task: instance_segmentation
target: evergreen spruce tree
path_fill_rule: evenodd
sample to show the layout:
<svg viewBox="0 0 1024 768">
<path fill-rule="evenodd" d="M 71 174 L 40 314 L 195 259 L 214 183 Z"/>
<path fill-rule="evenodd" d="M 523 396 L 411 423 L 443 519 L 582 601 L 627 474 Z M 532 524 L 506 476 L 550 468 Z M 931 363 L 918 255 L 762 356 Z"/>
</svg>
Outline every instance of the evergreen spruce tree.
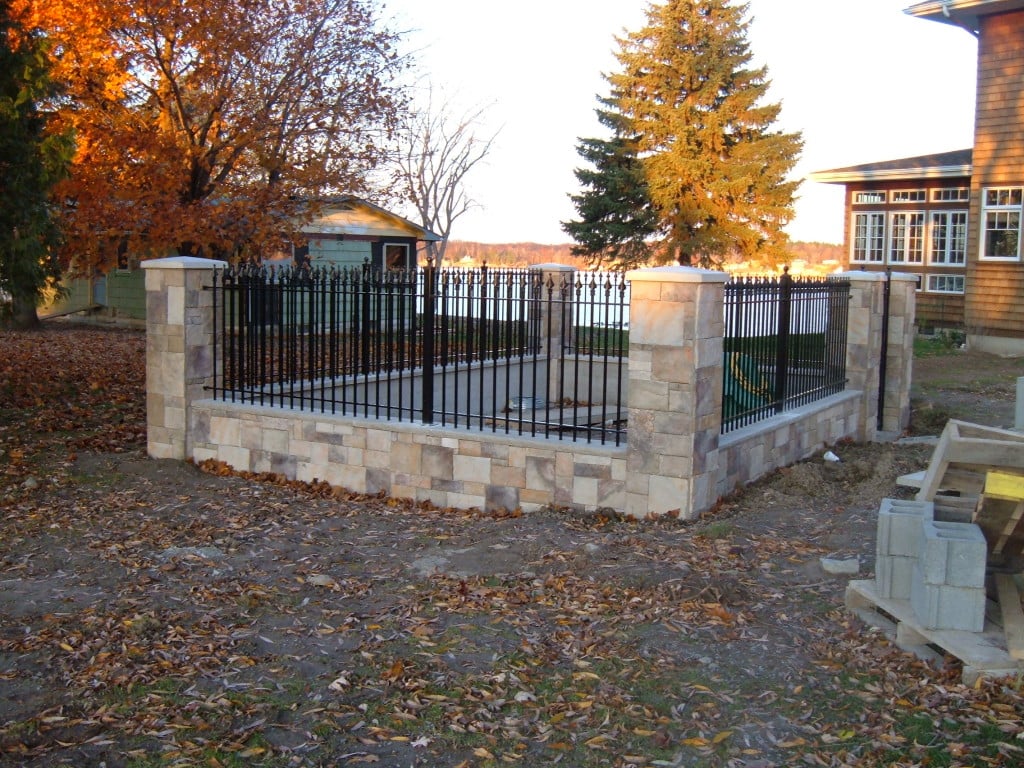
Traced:
<svg viewBox="0 0 1024 768">
<path fill-rule="evenodd" d="M 65 174 L 74 147 L 68 134 L 52 134 L 47 131 L 47 117 L 40 105 L 57 92 L 49 76 L 43 40 L 20 26 L 12 16 L 10 0 L 0 0 L 0 321 L 4 312 L 4 302 L 9 304 L 7 321 L 20 328 L 37 324 L 36 308 L 49 281 L 58 277 L 58 267 L 53 252 L 58 233 L 50 200 L 50 190 Z"/>
<path fill-rule="evenodd" d="M 597 109 L 598 120 L 612 130 L 613 138 L 606 140 L 594 138 L 579 140 L 577 152 L 592 168 L 577 168 L 575 174 L 584 191 L 571 197 L 580 217 L 580 221 L 564 222 L 561 228 L 576 241 L 571 253 L 586 258 L 594 266 L 625 268 L 648 261 L 652 258 L 651 239 L 657 228 L 657 219 L 649 203 L 643 169 L 636 156 L 636 137 L 623 135 L 621 131 L 621 117 L 609 109 Z"/>
<path fill-rule="evenodd" d="M 773 262 L 782 258 L 787 239 L 782 227 L 792 218 L 794 197 L 799 182 L 786 181 L 802 147 L 801 136 L 772 130 L 781 106 L 761 103 L 769 87 L 766 68 L 750 69 L 752 56 L 746 38 L 748 5 L 733 5 L 728 0 L 671 0 L 648 8 L 646 27 L 621 39 L 617 57 L 621 70 L 607 77 L 612 95 L 604 101 L 615 114 L 616 136 L 636 137 L 628 149 L 642 170 L 642 190 L 635 190 L 635 199 L 644 199 L 658 225 L 649 240 L 650 251 L 657 260 L 714 266 L 730 253 Z M 588 198 L 610 188 L 607 167 L 596 165 L 589 192 L 577 197 L 596 207 Z M 583 222 L 594 227 L 602 226 L 600 218 L 593 218 L 577 203 Z M 577 149 L 583 157 L 593 140 L 584 140 Z"/>
</svg>

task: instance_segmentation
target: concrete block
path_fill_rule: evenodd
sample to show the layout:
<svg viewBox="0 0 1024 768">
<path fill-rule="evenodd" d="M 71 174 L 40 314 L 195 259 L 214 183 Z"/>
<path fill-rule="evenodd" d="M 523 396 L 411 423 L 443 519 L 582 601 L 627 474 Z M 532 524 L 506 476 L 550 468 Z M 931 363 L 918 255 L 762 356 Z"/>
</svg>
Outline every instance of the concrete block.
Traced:
<svg viewBox="0 0 1024 768">
<path fill-rule="evenodd" d="M 961 523 L 925 521 L 922 527 L 921 549 L 919 555 L 919 567 L 923 583 L 930 585 L 946 585 L 957 587 L 984 589 L 987 553 L 987 544 L 981 528 L 974 523 Z"/>
<path fill-rule="evenodd" d="M 875 564 L 875 588 L 879 596 L 888 599 L 910 600 L 911 596 L 912 584 L 917 557 L 887 556 L 877 556 Z"/>
<path fill-rule="evenodd" d="M 917 619 L 927 630 L 958 630 L 974 632 L 984 631 L 986 596 L 985 589 L 933 584 L 926 583 L 922 577 L 921 569 L 917 568 L 912 582 L 911 605 Z"/>
<path fill-rule="evenodd" d="M 886 498 L 880 503 L 876 542 L 876 553 L 878 557 L 890 556 L 911 557 L 916 558 L 920 552 L 923 521 L 932 521 L 934 513 L 933 503 L 928 501 L 902 500 Z"/>
</svg>

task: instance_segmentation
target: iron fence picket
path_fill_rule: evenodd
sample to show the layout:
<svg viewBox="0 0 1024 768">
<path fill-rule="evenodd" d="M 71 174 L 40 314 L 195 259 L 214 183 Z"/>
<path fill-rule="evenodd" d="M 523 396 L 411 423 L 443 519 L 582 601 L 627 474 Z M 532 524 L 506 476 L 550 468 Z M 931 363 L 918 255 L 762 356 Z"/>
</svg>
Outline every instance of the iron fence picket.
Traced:
<svg viewBox="0 0 1024 768">
<path fill-rule="evenodd" d="M 850 283 L 844 279 L 793 279 L 787 273 L 779 278 L 738 278 L 727 283 L 725 291 L 725 346 L 722 428 L 723 433 L 757 422 L 773 414 L 841 392 L 846 384 L 845 357 Z"/>
<path fill-rule="evenodd" d="M 620 274 L 604 284 L 621 286 L 617 295 L 606 289 L 601 297 L 596 276 L 562 281 L 533 269 L 428 269 L 386 273 L 366 266 L 342 269 L 298 269 L 246 265 L 215 271 L 214 397 L 225 400 L 391 420 L 399 419 L 526 434 L 621 443 L 625 431 L 622 418 L 608 419 L 608 396 L 618 397 L 613 412 L 622 414 L 624 349 L 621 328 L 628 306 L 627 284 Z M 569 352 L 555 344 L 552 323 L 556 318 L 572 341 L 586 339 L 587 350 L 573 349 L 572 369 L 560 360 Z M 608 342 L 609 321 L 601 332 L 592 320 L 599 311 L 618 325 L 617 348 Z M 528 396 L 544 404 L 529 411 L 509 408 L 512 398 Z M 600 379 L 603 398 L 599 416 L 594 406 L 596 382 Z M 615 385 L 608 384 L 612 362 L 618 362 Z M 548 373 L 558 360 L 557 381 Z M 589 292 L 582 300 L 573 294 L 581 289 Z"/>
</svg>

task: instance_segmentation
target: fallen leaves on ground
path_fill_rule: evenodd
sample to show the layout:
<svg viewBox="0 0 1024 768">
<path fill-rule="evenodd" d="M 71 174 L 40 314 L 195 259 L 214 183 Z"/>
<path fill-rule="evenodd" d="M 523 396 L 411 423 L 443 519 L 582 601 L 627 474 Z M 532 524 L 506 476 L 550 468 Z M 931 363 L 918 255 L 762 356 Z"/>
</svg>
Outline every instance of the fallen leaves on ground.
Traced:
<svg viewBox="0 0 1024 768">
<path fill-rule="evenodd" d="M 897 456 L 845 446 L 847 475 L 811 494 L 812 474 L 796 467 L 729 497 L 709 520 L 640 522 L 554 510 L 523 515 L 440 509 L 205 465 L 147 460 L 143 451 L 143 337 L 139 333 L 74 328 L 0 337 L 0 451 L 0 765 L 310 766 L 347 765 L 470 767 L 559 764 L 565 766 L 1016 766 L 1024 762 L 1024 707 L 1016 679 L 961 685 L 957 663 L 939 670 L 899 650 L 842 610 L 843 581 L 823 576 L 813 565 L 851 525 L 872 535 L 869 497 L 862 508 L 841 499 L 865 493 L 857 478 L 908 471 Z"/>
</svg>

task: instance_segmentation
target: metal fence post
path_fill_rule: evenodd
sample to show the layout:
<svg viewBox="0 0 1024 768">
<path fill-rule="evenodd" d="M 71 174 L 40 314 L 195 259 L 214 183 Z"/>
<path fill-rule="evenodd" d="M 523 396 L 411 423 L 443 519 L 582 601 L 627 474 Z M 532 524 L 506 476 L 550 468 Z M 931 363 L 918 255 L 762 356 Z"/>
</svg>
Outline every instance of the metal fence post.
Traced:
<svg viewBox="0 0 1024 768">
<path fill-rule="evenodd" d="M 436 312 L 435 305 L 437 282 L 437 272 L 432 256 L 428 256 L 426 266 L 424 270 L 422 363 L 422 408 L 421 419 L 423 423 L 431 425 L 434 421 L 434 375 L 435 353 L 435 316 Z"/>
<path fill-rule="evenodd" d="M 789 340 L 791 320 L 792 298 L 792 279 L 786 267 L 779 281 L 779 297 L 777 323 L 777 331 L 774 388 L 775 412 L 782 413 L 785 403 L 788 374 L 789 358 Z"/>
<path fill-rule="evenodd" d="M 881 344 L 879 358 L 878 411 L 877 416 L 877 427 L 879 431 L 883 430 L 884 424 L 885 399 L 888 347 L 889 319 L 891 296 L 892 274 L 891 268 L 887 268 L 883 293 L 881 327 Z"/>
</svg>

